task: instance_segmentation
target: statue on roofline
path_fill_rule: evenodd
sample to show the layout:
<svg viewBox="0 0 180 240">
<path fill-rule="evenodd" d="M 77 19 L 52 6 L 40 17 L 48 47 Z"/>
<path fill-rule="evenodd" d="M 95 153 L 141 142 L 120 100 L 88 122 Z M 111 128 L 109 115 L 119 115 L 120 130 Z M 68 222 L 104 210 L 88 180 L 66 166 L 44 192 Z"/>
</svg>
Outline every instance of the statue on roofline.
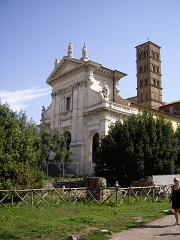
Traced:
<svg viewBox="0 0 180 240">
<path fill-rule="evenodd" d="M 82 49 L 82 55 L 81 60 L 86 61 L 88 61 L 89 60 L 88 55 L 87 47 L 85 43 L 84 44 L 84 45 Z"/>
<path fill-rule="evenodd" d="M 68 50 L 67 55 L 69 58 L 73 58 L 73 45 L 70 41 L 68 45 Z"/>
</svg>

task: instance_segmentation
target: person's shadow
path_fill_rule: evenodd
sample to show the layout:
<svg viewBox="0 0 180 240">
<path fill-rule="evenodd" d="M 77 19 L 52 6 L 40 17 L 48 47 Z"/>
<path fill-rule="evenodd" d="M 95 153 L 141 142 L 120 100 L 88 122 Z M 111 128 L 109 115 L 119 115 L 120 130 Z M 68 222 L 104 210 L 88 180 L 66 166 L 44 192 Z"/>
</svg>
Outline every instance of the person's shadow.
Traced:
<svg viewBox="0 0 180 240">
<path fill-rule="evenodd" d="M 147 225 L 149 224 L 139 227 L 141 228 L 165 228 L 170 227 L 175 225 L 170 224 L 172 225 Z M 180 233 L 175 233 L 177 232 L 173 233 L 174 232 L 170 233 L 162 233 L 157 236 L 180 236 Z"/>
<path fill-rule="evenodd" d="M 164 233 L 157 235 L 160 236 L 171 236 L 169 235 L 176 236 L 180 236 L 180 233 Z"/>
<path fill-rule="evenodd" d="M 173 226 L 171 225 L 150 225 L 146 224 L 146 225 L 140 227 L 143 228 L 164 228 Z"/>
</svg>

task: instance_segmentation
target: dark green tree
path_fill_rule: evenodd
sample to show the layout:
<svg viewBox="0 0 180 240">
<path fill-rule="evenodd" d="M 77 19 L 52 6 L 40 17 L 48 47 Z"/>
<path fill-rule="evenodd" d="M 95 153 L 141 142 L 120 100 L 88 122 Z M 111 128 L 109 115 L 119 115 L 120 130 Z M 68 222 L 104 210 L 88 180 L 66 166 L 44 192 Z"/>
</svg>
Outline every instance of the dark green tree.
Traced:
<svg viewBox="0 0 180 240">
<path fill-rule="evenodd" d="M 163 117 L 159 116 L 154 117 L 152 114 L 146 112 L 141 115 L 129 117 L 123 124 L 121 122 L 117 122 L 111 126 L 108 135 L 104 137 L 101 141 L 99 156 L 97 160 L 95 169 L 96 175 L 100 175 L 106 177 L 111 184 L 116 180 L 119 180 L 122 185 L 128 185 L 132 180 L 136 180 L 146 176 L 150 176 L 154 174 L 170 174 L 176 172 L 177 168 L 176 163 L 178 145 L 171 123 L 166 121 Z"/>
</svg>

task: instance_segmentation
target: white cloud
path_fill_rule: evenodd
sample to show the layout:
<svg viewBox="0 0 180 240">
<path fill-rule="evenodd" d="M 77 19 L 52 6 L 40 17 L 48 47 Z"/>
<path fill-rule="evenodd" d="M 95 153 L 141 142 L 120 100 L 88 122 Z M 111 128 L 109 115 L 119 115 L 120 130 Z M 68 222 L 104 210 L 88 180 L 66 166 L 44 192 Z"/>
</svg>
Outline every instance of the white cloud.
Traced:
<svg viewBox="0 0 180 240">
<path fill-rule="evenodd" d="M 50 90 L 47 88 L 41 88 L 33 87 L 29 89 L 27 89 L 14 91 L 10 91 L 0 90 L 0 100 L 2 103 L 6 103 L 7 102 L 13 110 L 17 110 L 17 111 L 21 110 L 25 110 L 29 105 L 29 102 L 32 100 L 45 96 L 50 94 Z"/>
</svg>

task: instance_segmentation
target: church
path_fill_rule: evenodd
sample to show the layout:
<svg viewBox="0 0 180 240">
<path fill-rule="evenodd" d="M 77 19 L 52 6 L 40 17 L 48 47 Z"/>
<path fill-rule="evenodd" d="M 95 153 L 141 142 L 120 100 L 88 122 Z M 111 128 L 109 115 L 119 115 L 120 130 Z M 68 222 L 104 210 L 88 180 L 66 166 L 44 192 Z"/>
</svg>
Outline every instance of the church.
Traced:
<svg viewBox="0 0 180 240">
<path fill-rule="evenodd" d="M 126 74 L 118 70 L 113 70 L 103 66 L 103 65 L 93 61 L 88 58 L 88 52 L 87 47 L 84 43 L 81 59 L 77 59 L 73 57 L 73 46 L 71 42 L 68 45 L 67 55 L 63 57 L 60 61 L 55 61 L 54 69 L 46 81 L 52 88 L 52 101 L 50 105 L 47 109 L 43 108 L 41 122 L 51 128 L 55 128 L 62 132 L 68 136 L 70 149 L 72 153 L 73 162 L 69 166 L 72 172 L 80 176 L 86 175 L 90 176 L 94 174 L 94 165 L 96 154 L 99 144 L 101 138 L 108 134 L 109 126 L 118 120 L 123 122 L 127 117 L 133 114 L 137 115 L 147 109 L 152 111 L 157 114 L 163 106 L 162 97 L 161 64 L 160 55 L 160 47 L 150 41 L 137 46 L 136 47 L 137 81 L 137 96 L 126 99 L 123 99 L 119 94 L 119 82 Z M 177 116 L 165 114 L 175 127 L 180 118 Z"/>
</svg>

